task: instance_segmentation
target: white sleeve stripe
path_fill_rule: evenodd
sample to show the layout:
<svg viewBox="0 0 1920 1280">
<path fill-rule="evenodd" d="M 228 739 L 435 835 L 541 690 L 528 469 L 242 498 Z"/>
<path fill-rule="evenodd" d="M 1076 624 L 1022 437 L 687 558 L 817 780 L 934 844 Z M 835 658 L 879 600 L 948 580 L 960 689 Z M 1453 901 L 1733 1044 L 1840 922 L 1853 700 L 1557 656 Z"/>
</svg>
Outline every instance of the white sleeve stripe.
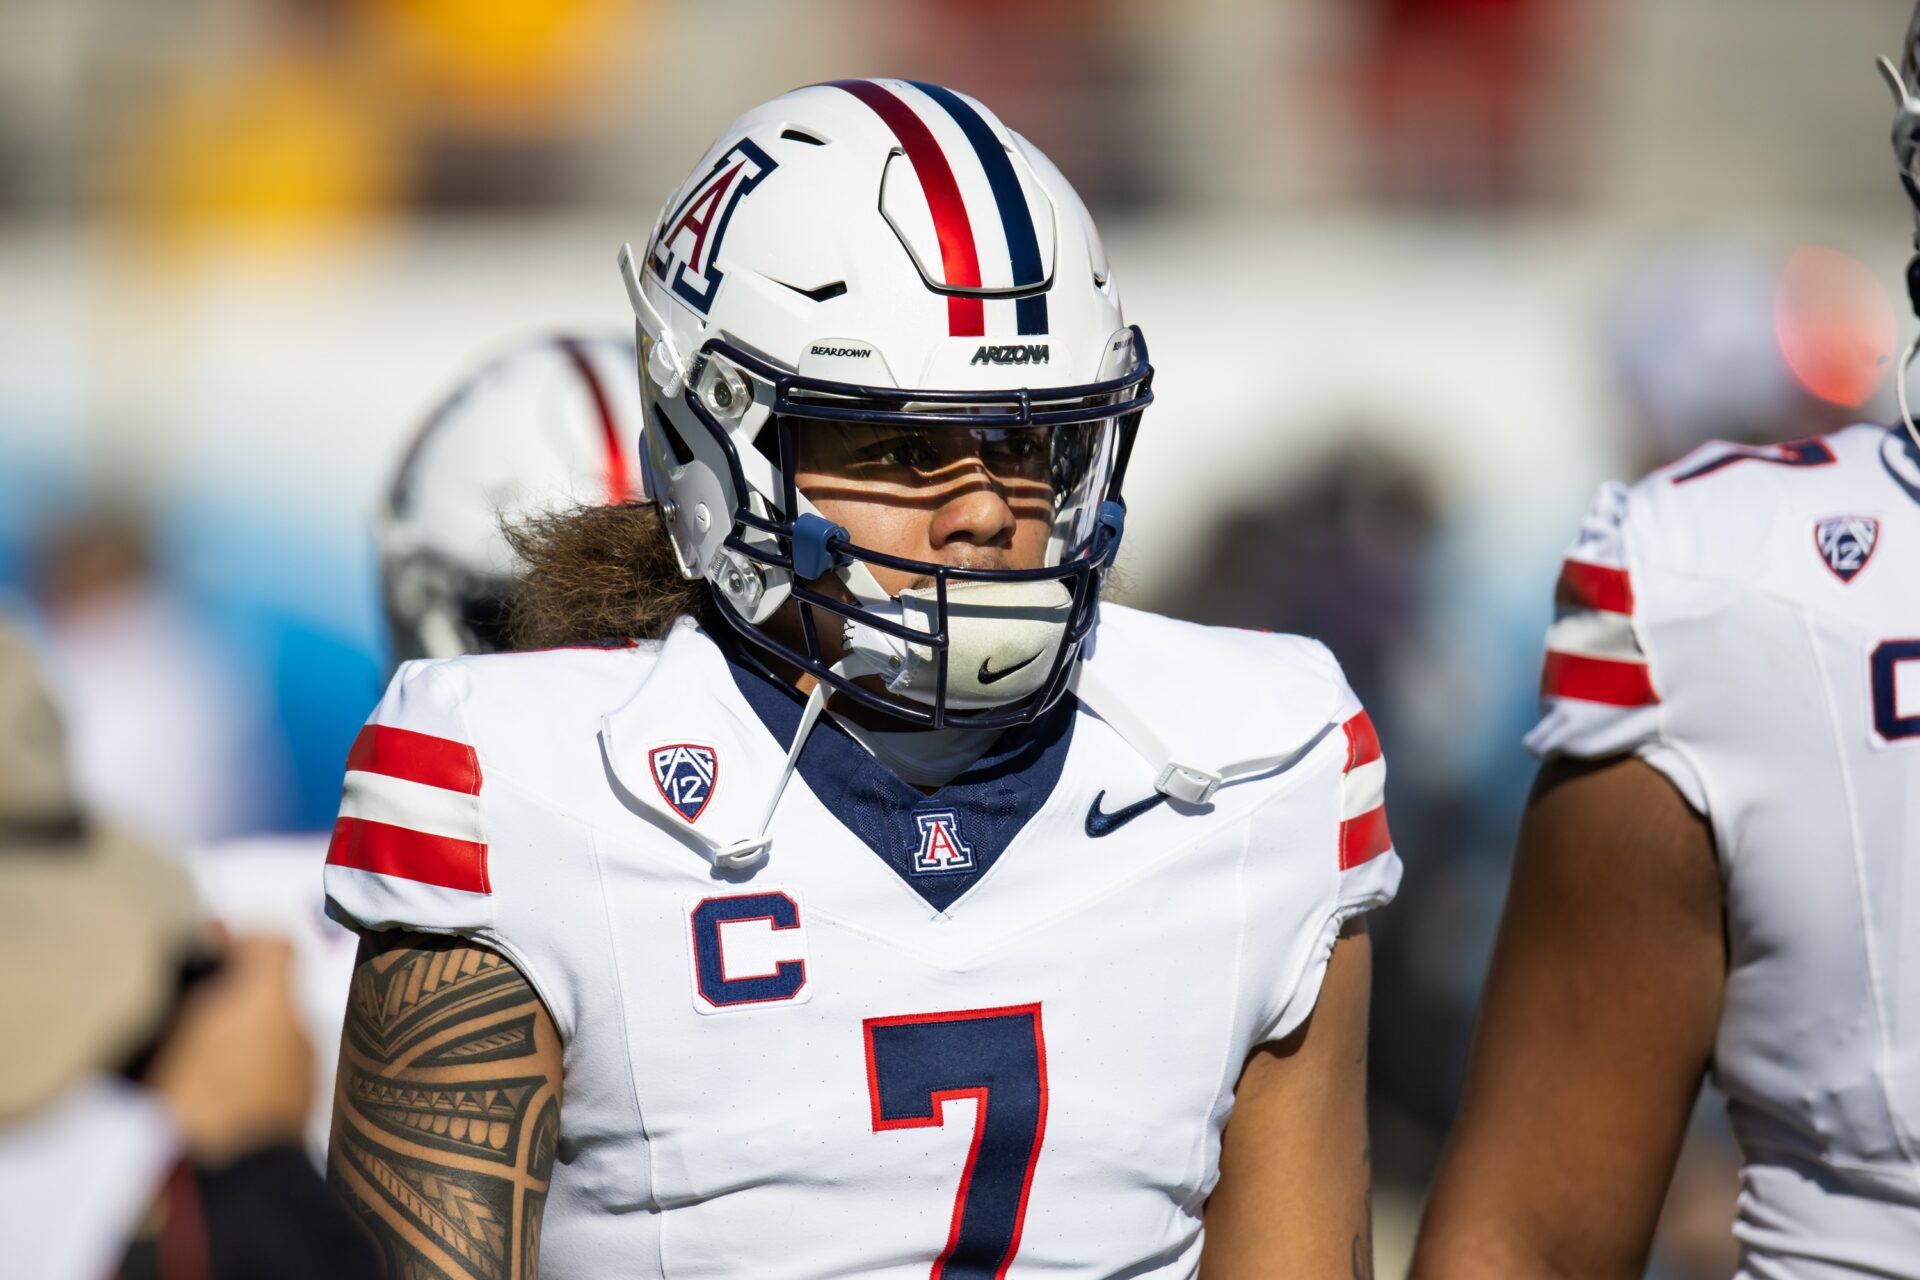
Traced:
<svg viewBox="0 0 1920 1280">
<path fill-rule="evenodd" d="M 1646 657 L 1628 615 L 1602 611 L 1577 609 L 1564 612 L 1548 629 L 1545 648 L 1559 652 L 1623 661 L 1644 662 Z"/>
<path fill-rule="evenodd" d="M 1342 776 L 1342 821 L 1350 820 L 1374 809 L 1383 804 L 1386 770 L 1384 758 L 1377 758 L 1369 762 L 1354 767 Z"/>
<path fill-rule="evenodd" d="M 340 815 L 476 844 L 484 842 L 478 796 L 427 785 L 386 775 L 354 770 L 345 775 Z"/>
</svg>

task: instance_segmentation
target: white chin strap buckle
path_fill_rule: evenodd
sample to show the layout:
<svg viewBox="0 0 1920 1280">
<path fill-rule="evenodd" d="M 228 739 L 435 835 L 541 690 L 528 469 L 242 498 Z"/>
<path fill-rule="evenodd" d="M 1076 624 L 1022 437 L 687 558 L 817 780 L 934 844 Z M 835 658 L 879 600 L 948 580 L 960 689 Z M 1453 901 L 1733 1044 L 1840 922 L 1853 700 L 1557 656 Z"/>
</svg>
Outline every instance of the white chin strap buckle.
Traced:
<svg viewBox="0 0 1920 1280">
<path fill-rule="evenodd" d="M 770 836 L 763 836 L 736 842 L 714 854 L 713 860 L 715 867 L 728 872 L 743 872 L 755 869 L 766 861 L 772 841 Z"/>
<path fill-rule="evenodd" d="M 1155 782 L 1156 791 L 1178 801 L 1201 806 L 1209 802 L 1224 780 L 1219 773 L 1177 763 L 1169 763 L 1162 769 Z"/>
</svg>

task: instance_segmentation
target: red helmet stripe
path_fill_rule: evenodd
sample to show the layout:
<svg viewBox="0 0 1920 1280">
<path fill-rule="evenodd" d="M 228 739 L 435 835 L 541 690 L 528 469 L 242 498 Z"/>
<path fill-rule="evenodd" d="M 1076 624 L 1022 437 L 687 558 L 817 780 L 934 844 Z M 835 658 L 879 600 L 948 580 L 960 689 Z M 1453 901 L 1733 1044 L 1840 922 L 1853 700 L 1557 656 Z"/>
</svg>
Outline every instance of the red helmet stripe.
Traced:
<svg viewBox="0 0 1920 1280">
<path fill-rule="evenodd" d="M 981 277 L 972 225 L 957 182 L 945 154 L 929 128 L 904 101 L 871 80 L 845 80 L 831 83 L 861 100 L 879 115 L 901 144 L 925 194 L 941 252 L 946 282 L 951 287 L 980 288 Z M 981 297 L 947 297 L 950 336 L 985 336 L 984 305 Z"/>
<path fill-rule="evenodd" d="M 614 421 L 610 403 L 583 347 L 577 339 L 563 338 L 557 342 L 583 379 L 596 409 L 606 456 L 605 485 L 608 505 L 630 501 L 635 497 L 628 461 Z"/>
</svg>

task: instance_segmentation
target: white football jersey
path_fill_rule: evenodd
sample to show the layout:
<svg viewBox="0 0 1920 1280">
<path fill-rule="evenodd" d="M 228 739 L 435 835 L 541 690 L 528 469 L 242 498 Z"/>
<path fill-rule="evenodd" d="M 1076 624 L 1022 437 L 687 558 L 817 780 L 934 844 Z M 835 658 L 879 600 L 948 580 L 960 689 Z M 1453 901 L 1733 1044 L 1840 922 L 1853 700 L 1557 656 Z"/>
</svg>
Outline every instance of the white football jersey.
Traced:
<svg viewBox="0 0 1920 1280">
<path fill-rule="evenodd" d="M 718 871 L 711 850 L 758 833 L 801 711 L 800 700 L 685 620 L 661 643 L 413 662 L 402 669 L 353 751 L 326 877 L 331 912 L 360 931 L 407 928 L 467 935 L 509 955 L 542 997 L 564 1042 L 565 1097 L 541 1255 L 546 1277 L 1192 1276 L 1234 1085 L 1249 1051 L 1296 1028 L 1309 1013 L 1342 922 L 1392 897 L 1400 875 L 1381 807 L 1384 766 L 1371 726 L 1324 647 L 1298 638 L 1200 627 L 1106 606 L 1092 662 L 1170 746 L 1221 761 L 1292 755 L 1197 807 L 1157 799 L 1154 769 L 1073 698 L 930 795 L 903 784 L 826 718 L 814 728 L 773 814 L 769 860 L 751 873 Z"/>
<path fill-rule="evenodd" d="M 1712 1070 L 1746 1159 L 1737 1228 L 1747 1277 L 1920 1276 L 1920 821 L 1920 456 L 1903 431 L 1857 425 L 1822 439 L 1759 448 L 1712 444 L 1632 487 L 1605 485 L 1565 564 L 1543 678 L 1546 715 L 1527 741 L 1536 754 L 1593 758 L 1632 751 L 1661 769 L 1712 826 L 1725 887 L 1730 966 Z"/>
</svg>

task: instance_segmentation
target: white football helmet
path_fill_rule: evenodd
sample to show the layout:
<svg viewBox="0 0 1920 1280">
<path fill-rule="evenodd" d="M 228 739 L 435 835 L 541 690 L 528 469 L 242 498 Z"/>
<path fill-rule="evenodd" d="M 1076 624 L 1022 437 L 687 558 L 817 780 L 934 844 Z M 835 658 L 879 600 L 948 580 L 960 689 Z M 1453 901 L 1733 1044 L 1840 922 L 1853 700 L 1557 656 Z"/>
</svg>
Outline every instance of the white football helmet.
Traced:
<svg viewBox="0 0 1920 1280">
<path fill-rule="evenodd" d="M 378 520 L 383 593 L 394 661 L 494 651 L 504 645 L 505 593 L 517 565 L 501 524 L 581 504 L 644 500 L 639 474 L 640 401 L 632 349 L 625 341 L 562 336 L 522 345 L 489 362 L 464 382 L 431 413 L 405 454 Z"/>
<path fill-rule="evenodd" d="M 897 80 L 848 80 L 802 88 L 752 110 L 729 126 L 663 208 L 643 255 L 619 254 L 638 324 L 644 406 L 643 467 L 686 576 L 707 580 L 719 613 L 755 646 L 815 675 L 849 698 L 920 725 L 1008 726 L 1038 717 L 1066 690 L 1122 535 L 1121 480 L 1152 378 L 1140 332 L 1126 326 L 1105 251 L 1085 206 L 1048 159 L 974 100 L 935 85 Z M 935 443 L 968 432 L 967 451 L 1017 448 L 1053 489 L 1047 564 L 1031 570 L 968 570 L 858 547 L 796 488 L 794 458 L 809 433 L 894 427 Z M 798 604 L 803 645 L 795 649 L 762 627 L 790 599 Z M 868 566 L 906 571 L 930 584 L 887 596 Z M 840 628 L 846 657 L 830 666 L 818 638 L 822 624 Z M 831 573 L 855 603 L 819 589 Z M 884 697 L 854 682 L 879 675 Z"/>
</svg>

